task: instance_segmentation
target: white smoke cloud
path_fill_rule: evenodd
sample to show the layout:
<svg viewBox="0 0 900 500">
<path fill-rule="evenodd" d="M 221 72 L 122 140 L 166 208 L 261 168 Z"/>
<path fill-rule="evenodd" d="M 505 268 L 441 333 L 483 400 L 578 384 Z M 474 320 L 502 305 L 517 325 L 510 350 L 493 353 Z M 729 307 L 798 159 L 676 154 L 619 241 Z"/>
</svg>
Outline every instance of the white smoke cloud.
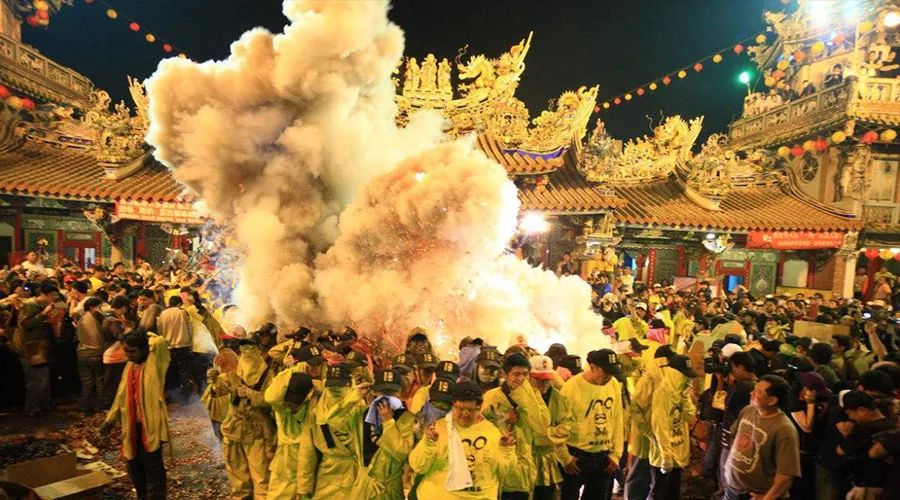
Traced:
<svg viewBox="0 0 900 500">
<path fill-rule="evenodd" d="M 518 199 L 504 169 L 475 149 L 472 139 L 441 144 L 440 116 L 421 112 L 402 130 L 395 125 L 394 87 L 389 78 L 402 53 L 402 32 L 387 20 L 387 2 L 285 1 L 284 12 L 291 22 L 280 35 L 257 28 L 242 35 L 225 61 L 200 63 L 177 59 L 165 60 L 147 83 L 151 124 L 147 139 L 155 148 L 155 156 L 203 198 L 210 212 L 232 223 L 241 256 L 235 298 L 249 327 L 271 320 L 289 328 L 305 323 L 336 327 L 350 323 L 363 333 L 397 345 L 411 327 L 426 326 L 448 347 L 465 335 L 478 335 L 506 348 L 511 334 L 525 334 L 537 348 L 558 340 L 583 353 L 602 341 L 600 319 L 590 311 L 590 288 L 575 278 L 558 279 L 503 253 L 515 230 Z"/>
</svg>

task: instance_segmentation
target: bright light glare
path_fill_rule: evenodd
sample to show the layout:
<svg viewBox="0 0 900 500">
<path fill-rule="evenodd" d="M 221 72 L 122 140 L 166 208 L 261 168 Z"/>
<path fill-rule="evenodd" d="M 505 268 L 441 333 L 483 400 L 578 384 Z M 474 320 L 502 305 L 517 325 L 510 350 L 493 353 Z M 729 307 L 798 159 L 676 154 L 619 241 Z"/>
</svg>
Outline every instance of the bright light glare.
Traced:
<svg viewBox="0 0 900 500">
<path fill-rule="evenodd" d="M 845 5 L 844 16 L 848 21 L 853 22 L 858 22 L 860 15 L 859 5 L 855 2 L 849 2 Z"/>
<path fill-rule="evenodd" d="M 896 26 L 900 25 L 900 14 L 896 11 L 891 11 L 885 15 L 883 23 L 885 27 L 892 28 L 896 27 Z"/>
<path fill-rule="evenodd" d="M 815 0 L 808 3 L 808 11 L 814 25 L 820 27 L 827 25 L 830 20 L 830 13 L 833 2 L 829 0 Z M 851 6 L 846 9 L 845 12 L 849 19 L 851 14 L 855 9 Z"/>
<path fill-rule="evenodd" d="M 891 248 L 890 251 L 894 254 L 900 254 L 900 248 Z"/>
<path fill-rule="evenodd" d="M 523 216 L 520 223 L 520 230 L 528 234 L 542 233 L 547 231 L 549 228 L 549 224 L 540 213 L 528 213 Z"/>
<path fill-rule="evenodd" d="M 415 179 L 417 182 L 421 182 L 425 179 L 426 173 L 424 172 L 417 172 L 415 175 Z"/>
<path fill-rule="evenodd" d="M 709 240 L 713 240 L 715 238 L 715 234 L 713 233 L 709 233 L 706 235 L 706 239 Z"/>
<path fill-rule="evenodd" d="M 739 81 L 743 84 L 748 84 L 750 81 L 750 76 L 749 72 L 745 71 L 740 73 L 739 77 Z"/>
</svg>

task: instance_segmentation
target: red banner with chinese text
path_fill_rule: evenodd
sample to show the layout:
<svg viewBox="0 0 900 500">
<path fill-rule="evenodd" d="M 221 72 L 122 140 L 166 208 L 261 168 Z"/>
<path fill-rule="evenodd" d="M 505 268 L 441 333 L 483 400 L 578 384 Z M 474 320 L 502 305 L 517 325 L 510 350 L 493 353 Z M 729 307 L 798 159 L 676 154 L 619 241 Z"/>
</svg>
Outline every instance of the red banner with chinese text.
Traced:
<svg viewBox="0 0 900 500">
<path fill-rule="evenodd" d="M 749 231 L 747 237 L 746 248 L 760 248 L 782 250 L 800 250 L 817 249 L 838 248 L 842 246 L 844 238 L 844 232 L 763 231 Z"/>
<path fill-rule="evenodd" d="M 204 223 L 199 214 L 193 207 L 191 203 L 156 202 L 158 203 L 149 202 L 117 201 L 116 206 L 116 215 L 119 219 L 138 220 L 152 222 L 164 222 L 182 224 L 193 224 L 198 225 Z"/>
</svg>

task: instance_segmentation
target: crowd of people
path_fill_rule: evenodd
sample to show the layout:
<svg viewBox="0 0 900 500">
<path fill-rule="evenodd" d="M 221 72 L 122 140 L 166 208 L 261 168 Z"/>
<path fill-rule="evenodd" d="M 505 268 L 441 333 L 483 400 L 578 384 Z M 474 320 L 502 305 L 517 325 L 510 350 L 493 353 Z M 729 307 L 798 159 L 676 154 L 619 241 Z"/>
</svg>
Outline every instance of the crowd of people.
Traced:
<svg viewBox="0 0 900 500">
<path fill-rule="evenodd" d="M 169 441 L 168 406 L 200 397 L 221 445 L 232 498 L 344 498 L 603 499 L 618 491 L 628 499 L 679 498 L 682 474 L 694 452 L 704 455 L 704 472 L 717 488 L 714 498 L 783 498 L 868 499 L 889 498 L 900 457 L 896 404 L 900 381 L 896 279 L 884 269 L 875 280 L 881 299 L 870 301 L 797 295 L 755 297 L 741 286 L 726 294 L 702 280 L 693 289 L 677 291 L 666 283 L 646 285 L 625 272 L 595 272 L 588 278 L 605 328 L 597 333 L 596 348 L 582 356 L 557 343 L 539 353 L 521 331 L 506 345 L 492 346 L 483 339 L 465 337 L 449 354 L 436 352 L 425 329 L 408 333 L 404 352 L 389 357 L 350 327 L 337 331 L 305 328 L 280 333 L 271 323 L 250 333 L 232 319 L 233 306 L 218 303 L 207 291 L 209 281 L 183 267 L 154 270 L 141 261 L 130 271 L 124 264 L 80 270 L 69 262 L 45 269 L 37 254 L 29 254 L 27 261 L 7 272 L 1 283 L 4 404 L 34 415 L 50 408 L 51 392 L 78 390 L 83 412 L 107 411 L 102 432 L 120 426 L 128 472 L 139 498 L 165 498 L 167 485 L 161 445 Z M 831 333 L 815 338 L 799 335 L 802 321 L 829 327 Z M 568 260 L 556 270 L 562 274 L 574 273 Z"/>
</svg>

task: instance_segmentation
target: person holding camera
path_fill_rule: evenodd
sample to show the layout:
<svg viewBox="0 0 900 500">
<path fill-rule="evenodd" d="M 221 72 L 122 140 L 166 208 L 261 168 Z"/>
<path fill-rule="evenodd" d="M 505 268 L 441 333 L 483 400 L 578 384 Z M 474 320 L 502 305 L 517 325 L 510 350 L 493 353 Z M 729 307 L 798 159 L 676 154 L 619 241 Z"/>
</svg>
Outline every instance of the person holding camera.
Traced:
<svg viewBox="0 0 900 500">
<path fill-rule="evenodd" d="M 719 388 L 713 396 L 713 408 L 717 409 L 722 411 L 722 418 L 718 426 L 719 446 L 719 453 L 716 457 L 719 489 L 713 498 L 723 498 L 725 493 L 725 479 L 724 475 L 725 465 L 733 438 L 731 429 L 741 413 L 750 403 L 750 396 L 757 381 L 754 358 L 749 352 L 741 351 L 735 352 L 727 346 L 735 344 L 727 344 L 726 353 L 730 354 L 727 358 L 721 357 L 718 364 L 713 363 L 716 357 L 705 359 L 704 368 L 707 373 L 714 373 L 714 377 Z"/>
</svg>

